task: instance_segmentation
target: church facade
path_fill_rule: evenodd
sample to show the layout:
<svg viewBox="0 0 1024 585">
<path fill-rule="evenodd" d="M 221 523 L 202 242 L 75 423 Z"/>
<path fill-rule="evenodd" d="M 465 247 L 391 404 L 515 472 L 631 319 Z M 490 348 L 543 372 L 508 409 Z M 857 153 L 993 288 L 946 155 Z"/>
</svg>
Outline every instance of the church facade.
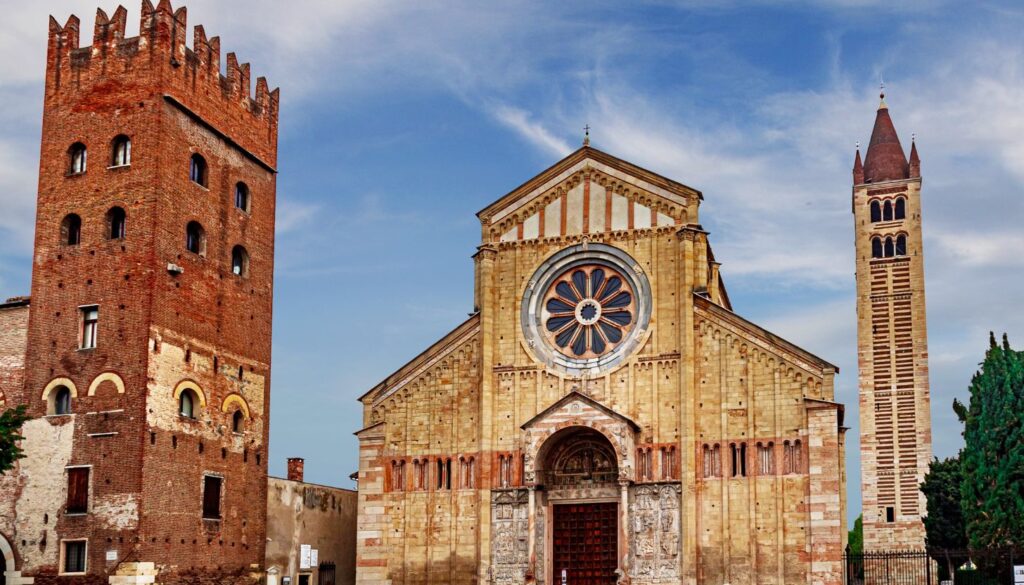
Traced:
<svg viewBox="0 0 1024 585">
<path fill-rule="evenodd" d="M 845 539 L 844 407 L 834 401 L 834 366 L 734 313 L 699 213 L 702 193 L 586 145 L 479 212 L 482 240 L 475 257 L 475 310 L 470 318 L 363 396 L 364 428 L 357 432 L 360 446 L 356 582 L 363 584 L 488 583 L 677 583 L 740 584 L 839 583 Z"/>
</svg>

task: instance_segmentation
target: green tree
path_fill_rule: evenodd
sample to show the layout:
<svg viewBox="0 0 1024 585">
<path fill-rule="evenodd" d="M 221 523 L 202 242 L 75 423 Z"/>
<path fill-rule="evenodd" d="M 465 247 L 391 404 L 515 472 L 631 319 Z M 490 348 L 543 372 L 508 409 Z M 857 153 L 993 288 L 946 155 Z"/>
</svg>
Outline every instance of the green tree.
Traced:
<svg viewBox="0 0 1024 585">
<path fill-rule="evenodd" d="M 927 514 L 924 519 L 927 545 L 935 559 L 942 563 L 940 578 L 947 579 L 955 572 L 956 563 L 952 557 L 944 552 L 966 548 L 968 543 L 961 506 L 962 467 L 958 456 L 941 460 L 937 458 L 933 460 L 921 488 L 927 499 Z"/>
<path fill-rule="evenodd" d="M 21 427 L 30 418 L 26 413 L 26 409 L 23 404 L 15 408 L 5 410 L 0 416 L 0 475 L 11 469 L 16 461 L 24 456 L 23 452 L 18 443 L 23 438 L 20 434 Z"/>
<path fill-rule="evenodd" d="M 853 527 L 848 534 L 848 550 L 853 555 L 859 555 L 863 553 L 863 532 L 862 515 L 859 515 L 856 519 Z"/>
<path fill-rule="evenodd" d="M 954 409 L 964 422 L 965 447 L 961 454 L 962 474 L 961 493 L 961 509 L 970 545 L 975 548 L 1013 545 L 1024 546 L 1024 353 L 1012 350 L 1004 333 L 1002 344 L 997 344 L 994 335 L 990 335 L 990 345 L 980 369 L 973 377 L 970 386 L 970 401 L 967 407 L 955 400 Z"/>
</svg>

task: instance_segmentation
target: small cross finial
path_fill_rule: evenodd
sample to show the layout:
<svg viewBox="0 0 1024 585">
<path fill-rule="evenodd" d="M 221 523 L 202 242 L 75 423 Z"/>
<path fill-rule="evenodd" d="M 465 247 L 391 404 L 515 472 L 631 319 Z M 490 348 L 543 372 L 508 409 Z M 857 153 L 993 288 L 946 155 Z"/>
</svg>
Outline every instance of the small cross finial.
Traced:
<svg viewBox="0 0 1024 585">
<path fill-rule="evenodd" d="M 856 143 L 856 148 L 858 151 L 860 147 L 860 143 L 858 140 Z"/>
<path fill-rule="evenodd" d="M 915 142 L 916 140 L 916 133 L 912 133 L 912 142 Z"/>
<path fill-rule="evenodd" d="M 588 123 L 584 128 L 585 132 L 583 143 L 584 146 L 589 146 L 590 142 L 589 133 L 590 127 Z"/>
<path fill-rule="evenodd" d="M 885 85 L 884 80 L 880 75 L 880 99 L 884 99 L 885 95 Z"/>
</svg>

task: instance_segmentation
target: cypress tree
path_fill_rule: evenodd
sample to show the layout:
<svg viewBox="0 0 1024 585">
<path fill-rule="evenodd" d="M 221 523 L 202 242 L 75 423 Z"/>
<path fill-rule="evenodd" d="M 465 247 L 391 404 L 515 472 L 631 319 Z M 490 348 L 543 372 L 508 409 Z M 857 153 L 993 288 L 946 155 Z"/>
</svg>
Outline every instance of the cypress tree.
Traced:
<svg viewBox="0 0 1024 585">
<path fill-rule="evenodd" d="M 972 377 L 969 407 L 955 401 L 954 408 L 964 422 L 965 447 L 961 456 L 962 468 L 961 505 L 970 545 L 975 548 L 1006 546 L 1024 546 L 1024 353 L 1012 350 L 1004 333 L 1002 345 L 997 344 L 994 335 L 990 335 L 990 346 L 980 370 Z"/>
</svg>

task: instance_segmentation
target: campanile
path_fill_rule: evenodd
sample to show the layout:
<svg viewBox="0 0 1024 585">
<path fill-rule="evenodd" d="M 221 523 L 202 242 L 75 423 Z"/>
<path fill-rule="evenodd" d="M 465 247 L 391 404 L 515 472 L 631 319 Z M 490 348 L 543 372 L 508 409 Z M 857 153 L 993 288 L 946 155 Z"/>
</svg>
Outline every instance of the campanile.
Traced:
<svg viewBox="0 0 1024 585">
<path fill-rule="evenodd" d="M 925 536 L 922 516 L 926 511 L 925 499 L 920 488 L 932 456 L 922 234 L 920 159 L 913 141 L 908 162 L 895 129 L 883 94 L 863 164 L 858 148 L 853 173 L 852 208 L 855 224 L 863 520 L 864 550 L 924 548 Z"/>
</svg>

